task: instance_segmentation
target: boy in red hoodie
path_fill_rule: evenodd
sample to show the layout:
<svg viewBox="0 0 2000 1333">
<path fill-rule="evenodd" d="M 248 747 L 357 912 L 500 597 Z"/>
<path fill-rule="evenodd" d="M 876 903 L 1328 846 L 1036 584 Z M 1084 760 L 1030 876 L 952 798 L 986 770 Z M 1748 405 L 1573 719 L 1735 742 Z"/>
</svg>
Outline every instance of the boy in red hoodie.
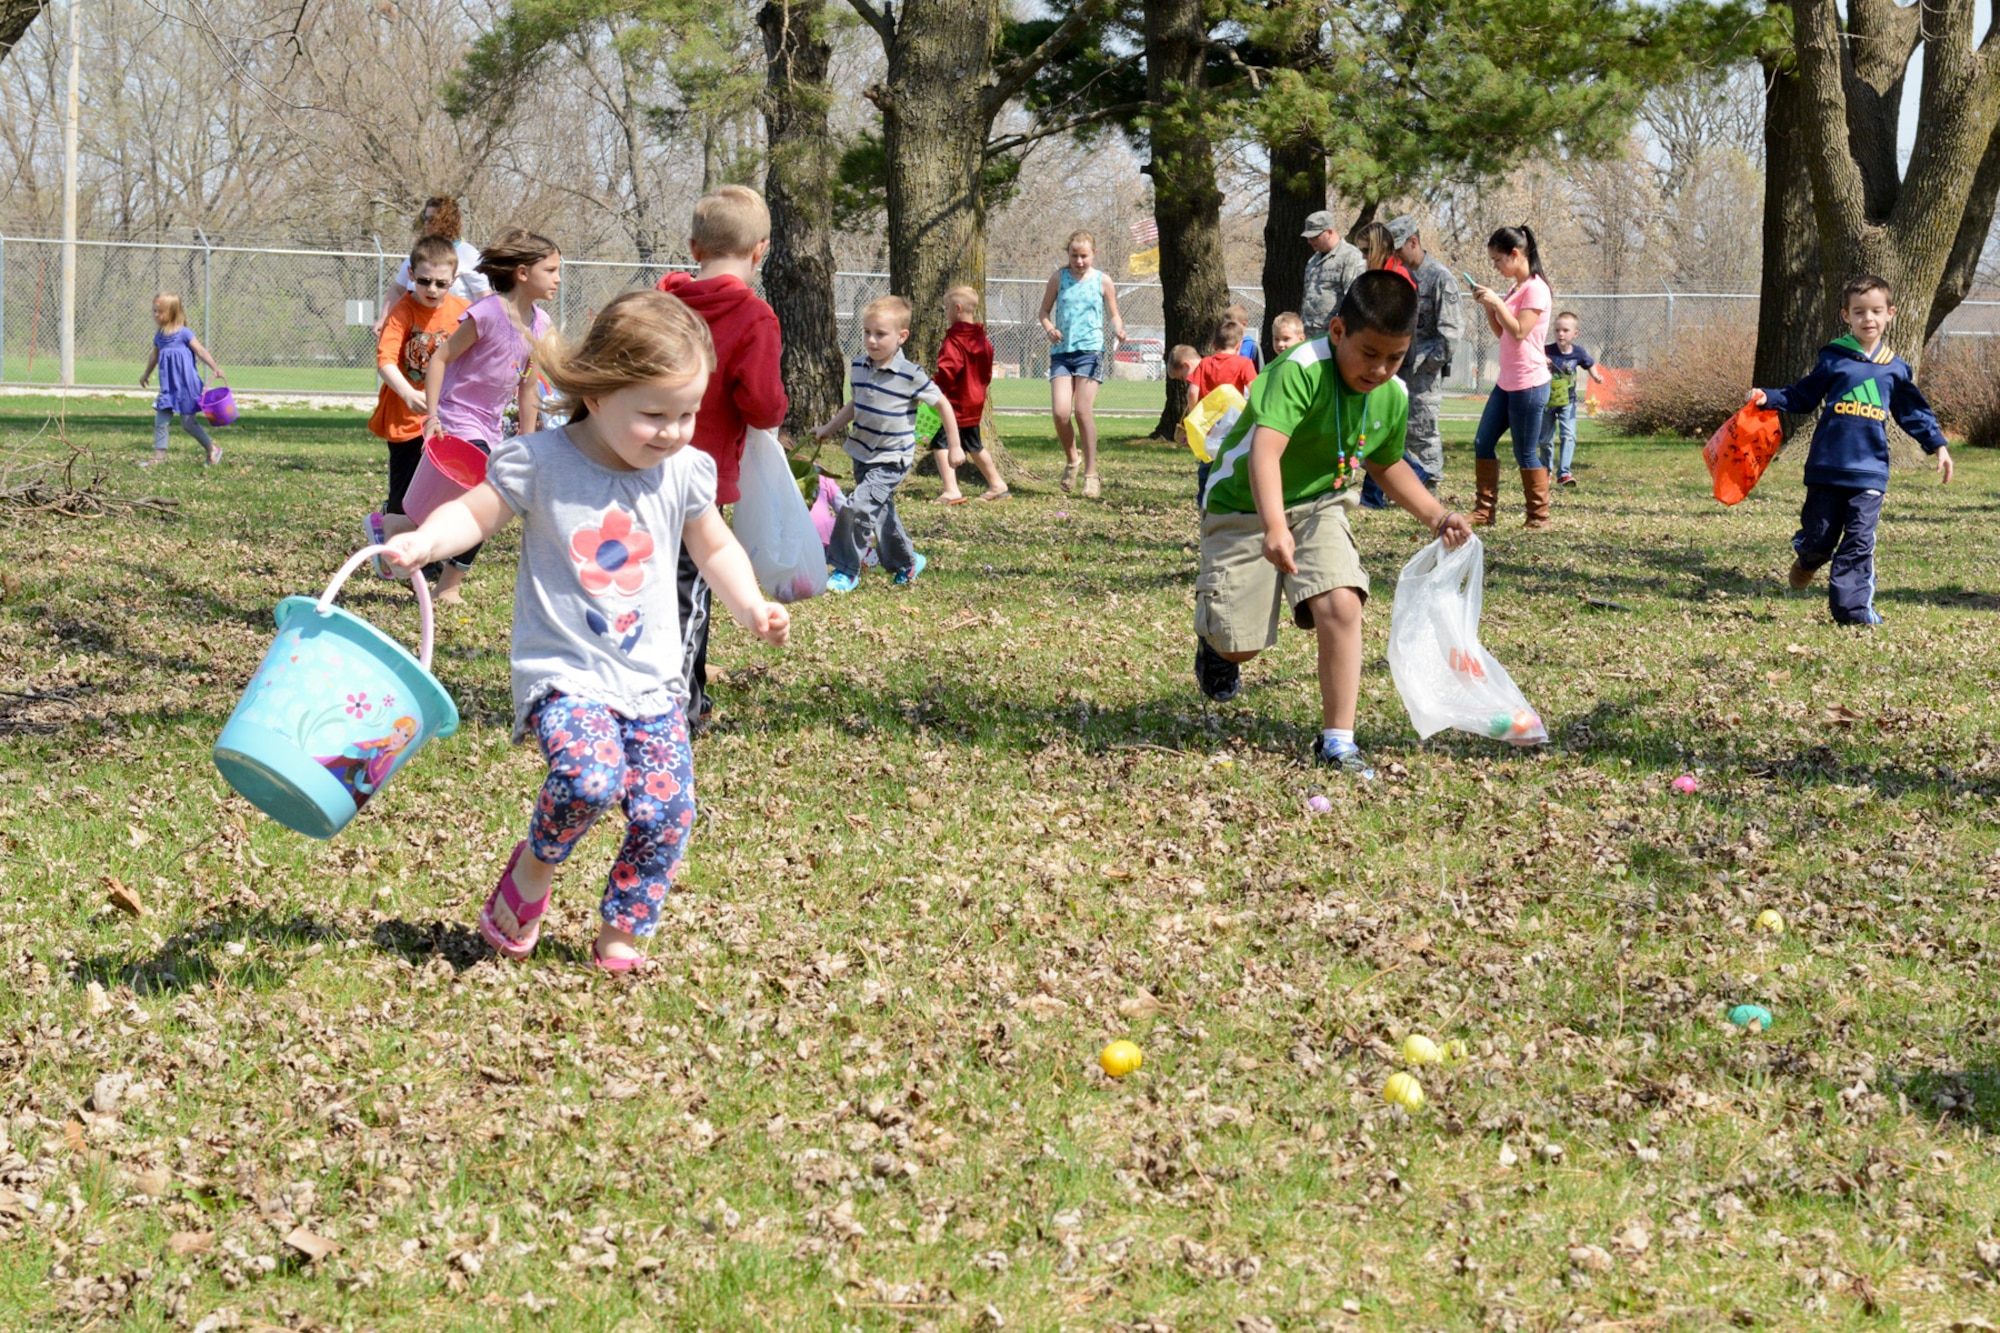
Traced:
<svg viewBox="0 0 2000 1333">
<path fill-rule="evenodd" d="M 692 443 L 716 462 L 718 504 L 735 504 L 747 428 L 776 430 L 789 408 L 780 373 L 781 335 L 774 311 L 749 286 L 770 245 L 770 214 L 761 196 L 747 187 L 730 184 L 702 197 L 694 207 L 689 247 L 699 271 L 670 273 L 658 283 L 658 289 L 676 296 L 709 324 L 717 362 L 699 408 Z M 705 691 L 710 591 L 684 545 L 679 556 L 679 595 L 691 730 L 700 728 L 714 708 Z"/>
<path fill-rule="evenodd" d="M 946 293 L 944 310 L 949 326 L 938 353 L 934 380 L 952 406 L 962 447 L 979 469 L 988 486 L 981 501 L 1004 500 L 1011 492 L 981 440 L 980 429 L 992 374 L 994 348 L 982 323 L 976 322 L 979 295 L 971 286 L 959 286 Z M 960 492 L 950 452 L 941 429 L 931 442 L 944 488 L 937 501 L 947 504 L 961 503 L 967 498 Z"/>
</svg>

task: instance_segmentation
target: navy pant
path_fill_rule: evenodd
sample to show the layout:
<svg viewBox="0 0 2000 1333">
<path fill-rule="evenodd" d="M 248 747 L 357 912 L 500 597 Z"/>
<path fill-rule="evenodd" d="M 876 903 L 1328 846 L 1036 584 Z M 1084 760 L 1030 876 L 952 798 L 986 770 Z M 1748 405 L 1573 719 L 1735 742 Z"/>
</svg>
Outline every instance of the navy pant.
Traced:
<svg viewBox="0 0 2000 1333">
<path fill-rule="evenodd" d="M 1808 483 L 1798 532 L 1792 541 L 1800 566 L 1810 571 L 1829 565 L 1829 605 L 1832 619 L 1839 624 L 1879 624 L 1882 620 L 1873 607 L 1875 538 L 1884 495 L 1881 490 Z"/>
<path fill-rule="evenodd" d="M 1366 475 L 1359 502 L 1361 507 L 1384 511 L 1392 506 L 1386 494 L 1376 483 L 1372 475 Z M 1411 452 L 1406 451 L 1402 459 L 1422 483 L 1429 487 L 1433 480 Z"/>
<path fill-rule="evenodd" d="M 1534 470 L 1546 467 L 1540 448 L 1542 418 L 1549 394 L 1549 384 L 1545 382 L 1530 388 L 1512 391 L 1495 388 L 1489 393 L 1475 436 L 1474 451 L 1476 460 L 1497 459 L 1497 445 L 1503 430 L 1511 433 L 1514 456 L 1519 470 Z"/>
</svg>

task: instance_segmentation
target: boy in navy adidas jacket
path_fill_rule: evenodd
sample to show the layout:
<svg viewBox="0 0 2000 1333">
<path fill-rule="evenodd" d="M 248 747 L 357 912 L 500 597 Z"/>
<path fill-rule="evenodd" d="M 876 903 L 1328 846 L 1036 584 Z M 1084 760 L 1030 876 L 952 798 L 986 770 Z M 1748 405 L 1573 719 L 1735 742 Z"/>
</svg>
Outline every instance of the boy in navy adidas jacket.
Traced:
<svg viewBox="0 0 2000 1333">
<path fill-rule="evenodd" d="M 1944 484 L 1952 479 L 1953 466 L 1946 442 L 1929 405 L 1915 385 L 1910 367 L 1882 343 L 1895 311 L 1888 283 L 1877 275 L 1862 275 L 1847 281 L 1841 315 L 1850 332 L 1823 347 L 1813 371 L 1788 389 L 1751 389 L 1747 400 L 1782 412 L 1799 413 L 1820 409 L 1805 465 L 1806 494 L 1788 582 L 1795 592 L 1807 588 L 1819 567 L 1829 564 L 1829 605 L 1834 622 L 1844 624 L 1879 624 L 1882 618 L 1873 610 L 1875 533 L 1889 477 L 1887 422 L 1891 416 L 1927 453 L 1936 455 Z"/>
</svg>

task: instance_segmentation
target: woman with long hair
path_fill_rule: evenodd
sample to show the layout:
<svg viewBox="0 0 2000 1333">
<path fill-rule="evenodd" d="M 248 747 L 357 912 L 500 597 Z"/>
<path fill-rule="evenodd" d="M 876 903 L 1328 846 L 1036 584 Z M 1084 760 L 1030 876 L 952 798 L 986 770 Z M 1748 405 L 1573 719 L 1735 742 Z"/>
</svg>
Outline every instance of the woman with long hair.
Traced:
<svg viewBox="0 0 2000 1333">
<path fill-rule="evenodd" d="M 1496 446 L 1502 431 L 1509 431 L 1524 493 L 1526 528 L 1539 529 L 1549 525 L 1550 476 L 1540 452 L 1541 419 L 1549 397 L 1550 377 L 1544 337 L 1553 300 L 1531 227 L 1524 225 L 1497 229 L 1488 241 L 1489 258 L 1496 272 L 1512 284 L 1506 294 L 1475 283 L 1471 295 L 1484 309 L 1490 330 L 1499 341 L 1497 384 L 1488 397 L 1474 440 L 1476 491 L 1471 520 L 1475 525 L 1492 525 L 1497 515 L 1499 469 Z"/>
</svg>

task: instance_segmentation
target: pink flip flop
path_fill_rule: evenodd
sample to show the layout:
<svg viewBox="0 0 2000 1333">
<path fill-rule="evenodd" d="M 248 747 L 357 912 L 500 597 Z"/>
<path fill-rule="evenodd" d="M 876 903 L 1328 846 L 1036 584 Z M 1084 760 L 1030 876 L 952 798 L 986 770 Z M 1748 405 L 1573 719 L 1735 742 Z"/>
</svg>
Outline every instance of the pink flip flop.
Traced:
<svg viewBox="0 0 2000 1333">
<path fill-rule="evenodd" d="M 527 843 L 523 841 L 517 844 L 497 885 L 482 908 L 478 923 L 482 935 L 497 952 L 510 959 L 523 960 L 531 954 L 539 939 L 540 921 L 551 900 L 551 894 L 531 903 L 524 899 L 514 882 L 513 871 Z M 492 915 L 496 901 L 503 903 L 527 933 L 518 939 L 509 936 L 499 928 Z"/>
<path fill-rule="evenodd" d="M 644 972 L 652 968 L 652 960 L 644 956 L 629 958 L 606 958 L 599 952 L 595 939 L 592 940 L 590 966 L 595 969 L 614 974 L 627 974 Z"/>
</svg>

